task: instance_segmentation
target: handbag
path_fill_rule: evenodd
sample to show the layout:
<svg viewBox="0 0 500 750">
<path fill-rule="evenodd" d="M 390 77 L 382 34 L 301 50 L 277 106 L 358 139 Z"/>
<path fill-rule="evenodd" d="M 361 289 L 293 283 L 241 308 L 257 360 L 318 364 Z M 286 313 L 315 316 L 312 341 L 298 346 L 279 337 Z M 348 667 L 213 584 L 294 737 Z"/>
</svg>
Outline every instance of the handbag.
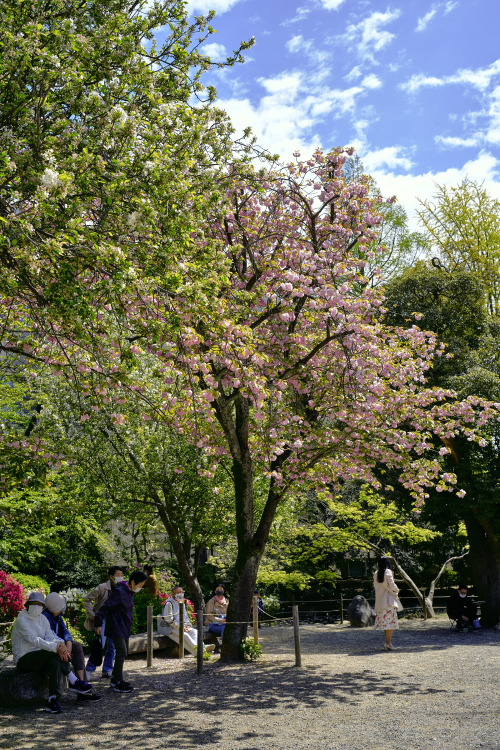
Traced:
<svg viewBox="0 0 500 750">
<path fill-rule="evenodd" d="M 90 648 L 89 660 L 95 667 L 99 667 L 102 663 L 103 659 L 103 653 L 101 637 L 96 634 Z"/>
<path fill-rule="evenodd" d="M 395 597 L 397 609 L 397 612 L 399 612 L 403 611 L 404 608 L 398 596 L 396 595 Z"/>
</svg>

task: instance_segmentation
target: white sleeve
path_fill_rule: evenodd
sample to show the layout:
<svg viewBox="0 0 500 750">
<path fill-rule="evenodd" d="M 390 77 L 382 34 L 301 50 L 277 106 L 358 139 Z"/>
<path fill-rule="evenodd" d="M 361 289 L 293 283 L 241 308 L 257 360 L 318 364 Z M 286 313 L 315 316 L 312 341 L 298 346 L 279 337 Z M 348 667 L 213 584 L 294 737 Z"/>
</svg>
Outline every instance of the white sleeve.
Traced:
<svg viewBox="0 0 500 750">
<path fill-rule="evenodd" d="M 30 627 L 31 623 L 25 619 L 17 622 L 17 630 L 19 635 L 25 640 L 40 650 L 56 652 L 58 644 L 63 641 L 55 635 L 50 628 L 50 625 L 47 619 L 43 616 L 43 621 L 42 636 L 38 635 L 34 627 Z"/>
<path fill-rule="evenodd" d="M 395 597 L 399 590 L 395 583 L 392 571 L 386 569 L 384 577 L 384 584 L 385 588 L 391 592 Z"/>
<path fill-rule="evenodd" d="M 166 621 L 166 622 L 171 623 L 175 620 L 174 619 L 172 604 L 172 600 L 167 600 L 167 602 L 166 602 L 163 610 L 162 615 Z"/>
</svg>

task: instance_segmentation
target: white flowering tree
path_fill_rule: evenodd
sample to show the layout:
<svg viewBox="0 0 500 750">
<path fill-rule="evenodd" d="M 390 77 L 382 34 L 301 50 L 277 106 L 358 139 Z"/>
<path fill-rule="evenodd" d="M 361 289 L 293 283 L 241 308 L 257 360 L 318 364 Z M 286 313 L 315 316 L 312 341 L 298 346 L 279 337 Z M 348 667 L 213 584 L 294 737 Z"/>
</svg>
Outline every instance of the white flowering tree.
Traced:
<svg viewBox="0 0 500 750">
<path fill-rule="evenodd" d="M 0 95 L 0 369 L 8 383 L 19 373 L 23 379 L 27 360 L 42 364 L 53 361 L 45 347 L 62 337 L 92 360 L 96 340 L 102 333 L 101 313 L 104 307 L 117 319 L 123 314 L 124 291 L 139 311 L 159 286 L 175 293 L 181 281 L 179 258 L 190 268 L 189 295 L 201 299 L 200 290 L 215 288 L 219 282 L 216 259 L 207 251 L 201 258 L 192 242 L 197 226 L 218 197 L 233 158 L 230 124 L 225 114 L 213 106 L 215 91 L 204 89 L 200 77 L 213 63 L 199 51 L 205 38 L 212 33 L 211 14 L 188 21 L 183 1 L 173 0 L 152 3 L 145 0 L 18 0 L 0 0 L 1 86 Z M 6 430 L 0 488 L 8 489 L 9 477 L 17 483 L 17 474 L 8 468 L 26 464 L 14 452 L 29 449 L 33 466 L 47 459 L 47 447 L 31 436 L 32 424 L 26 434 Z M 221 65 L 232 65 L 251 42 L 245 43 Z M 162 28 L 163 44 L 157 46 L 155 33 Z M 135 325 L 131 338 L 144 328 L 142 320 Z"/>
</svg>

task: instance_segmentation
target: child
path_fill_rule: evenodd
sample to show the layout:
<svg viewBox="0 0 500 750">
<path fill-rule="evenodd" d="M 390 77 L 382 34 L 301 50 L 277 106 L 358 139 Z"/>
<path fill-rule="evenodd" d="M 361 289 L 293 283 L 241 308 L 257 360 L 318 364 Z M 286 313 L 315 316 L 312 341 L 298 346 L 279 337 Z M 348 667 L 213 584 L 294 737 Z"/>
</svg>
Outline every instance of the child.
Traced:
<svg viewBox="0 0 500 750">
<path fill-rule="evenodd" d="M 113 639 L 116 650 L 115 660 L 111 680 L 111 686 L 115 692 L 128 693 L 134 689 L 131 685 L 123 680 L 123 665 L 128 652 L 128 642 L 131 628 L 133 605 L 133 594 L 141 590 L 148 576 L 143 571 L 134 571 L 131 575 L 128 582 L 123 581 L 117 584 L 108 599 L 100 608 L 95 617 L 94 624 L 97 635 L 101 635 L 102 623 L 106 618 L 105 634 Z"/>
</svg>

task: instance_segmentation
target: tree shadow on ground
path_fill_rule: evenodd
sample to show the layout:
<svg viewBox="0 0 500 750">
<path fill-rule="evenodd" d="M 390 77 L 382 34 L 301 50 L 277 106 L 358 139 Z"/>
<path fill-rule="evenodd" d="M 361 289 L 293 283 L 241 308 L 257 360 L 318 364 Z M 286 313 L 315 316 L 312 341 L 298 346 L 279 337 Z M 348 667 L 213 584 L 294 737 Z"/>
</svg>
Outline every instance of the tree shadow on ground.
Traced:
<svg viewBox="0 0 500 750">
<path fill-rule="evenodd" d="M 441 651 L 459 646 L 469 648 L 491 646 L 498 647 L 499 633 L 491 629 L 481 629 L 466 633 L 457 633 L 448 624 L 426 625 L 421 629 L 414 627 L 407 629 L 404 623 L 402 628 L 394 631 L 393 642 L 397 650 L 414 653 L 437 650 Z M 372 628 L 356 628 L 347 626 L 334 629 L 326 627 L 322 631 L 321 626 L 302 628 L 300 637 L 302 652 L 304 656 L 317 654 L 319 640 L 321 645 L 321 653 L 331 655 L 336 653 L 355 657 L 371 655 L 382 652 L 384 636 L 382 631 L 376 631 Z M 282 630 L 282 637 L 278 638 L 274 633 L 262 638 L 264 648 L 267 640 L 273 652 L 278 655 L 289 655 L 293 659 L 294 648 L 293 633 Z"/>
<path fill-rule="evenodd" d="M 0 748 L 35 748 L 41 750 L 78 746 L 78 737 L 92 726 L 93 739 L 83 747 L 132 748 L 202 748 L 224 743 L 224 727 L 231 714 L 247 718 L 247 731 L 231 738 L 232 742 L 244 742 L 245 750 L 257 750 L 276 738 L 272 731 L 266 731 L 266 726 L 274 719 L 286 722 L 286 715 L 301 710 L 315 711 L 327 699 L 355 709 L 357 704 L 366 701 L 367 694 L 375 701 L 380 696 L 424 696 L 439 692 L 458 692 L 430 688 L 415 680 L 415 676 L 401 677 L 395 682 L 394 674 L 381 674 L 369 669 L 355 673 L 347 672 L 332 674 L 322 667 L 310 666 L 300 669 L 275 664 L 228 667 L 212 664 L 199 678 L 192 672 L 183 674 L 182 682 L 176 681 L 177 674 L 164 674 L 157 668 L 145 674 L 138 674 L 135 682 L 137 689 L 133 694 L 119 695 L 108 690 L 99 706 L 77 706 L 72 699 L 63 699 L 64 713 L 57 716 L 14 708 L 1 722 L 11 723 L 5 741 L 0 739 Z M 203 726 L 198 726 L 202 716 Z"/>
</svg>

